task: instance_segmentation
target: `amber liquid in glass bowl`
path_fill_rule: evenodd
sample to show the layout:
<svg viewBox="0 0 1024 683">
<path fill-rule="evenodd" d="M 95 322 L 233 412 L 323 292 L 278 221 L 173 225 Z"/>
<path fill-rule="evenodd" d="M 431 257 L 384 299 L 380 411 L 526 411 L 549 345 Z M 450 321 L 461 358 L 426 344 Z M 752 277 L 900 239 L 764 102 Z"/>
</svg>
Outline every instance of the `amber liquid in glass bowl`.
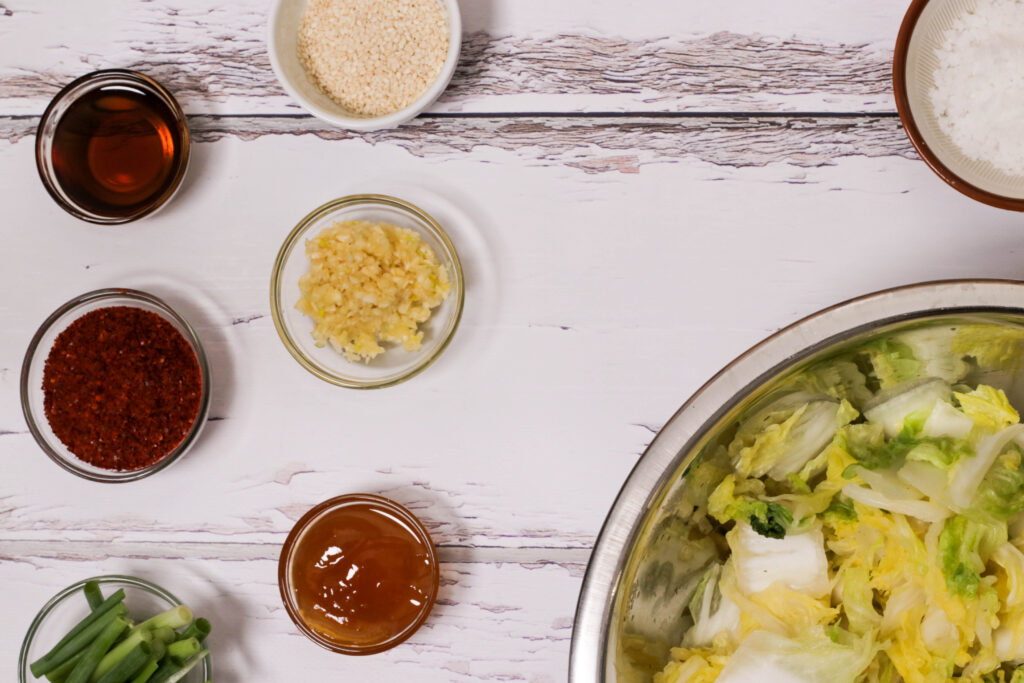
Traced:
<svg viewBox="0 0 1024 683">
<path fill-rule="evenodd" d="M 161 98 L 145 90 L 118 84 L 101 87 L 86 93 L 70 105 L 57 124 L 52 145 L 52 165 L 59 183 L 70 198 L 84 209 L 97 214 L 117 216 L 135 213 L 168 190 L 175 181 L 175 171 L 181 161 L 182 139 L 174 114 Z"/>
<path fill-rule="evenodd" d="M 393 647 L 413 633 L 426 617 L 436 598 L 438 583 L 437 559 L 428 535 L 412 514 L 391 501 L 374 496 L 357 494 L 336 499 L 317 507 L 298 524 L 284 551 L 286 584 L 281 587 L 286 606 L 296 622 L 317 642 L 330 649 L 351 654 L 369 654 Z"/>
</svg>

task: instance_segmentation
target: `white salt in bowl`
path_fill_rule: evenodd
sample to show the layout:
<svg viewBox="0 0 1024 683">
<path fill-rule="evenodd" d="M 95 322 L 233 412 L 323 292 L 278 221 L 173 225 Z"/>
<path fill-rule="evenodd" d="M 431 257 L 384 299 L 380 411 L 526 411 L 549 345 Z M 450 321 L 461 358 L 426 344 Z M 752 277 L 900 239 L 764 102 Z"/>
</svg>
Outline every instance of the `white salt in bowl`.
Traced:
<svg viewBox="0 0 1024 683">
<path fill-rule="evenodd" d="M 438 0 L 447 18 L 448 34 L 448 49 L 445 61 L 438 75 L 429 88 L 407 107 L 386 115 L 374 117 L 361 116 L 348 111 L 323 92 L 308 76 L 298 57 L 297 40 L 302 16 L 308 0 L 275 0 L 269 16 L 267 42 L 271 64 L 277 78 L 285 90 L 307 111 L 318 118 L 334 125 L 356 131 L 368 131 L 395 127 L 416 117 L 434 103 L 449 84 L 457 66 L 461 48 L 461 17 L 457 0 Z"/>
<path fill-rule="evenodd" d="M 1024 175 L 1013 175 L 1000 170 L 988 161 L 979 161 L 966 156 L 940 127 L 930 94 L 935 85 L 934 75 L 939 65 L 939 52 L 943 46 L 946 33 L 962 14 L 974 11 L 978 0 L 914 0 L 907 11 L 895 47 L 893 74 L 896 103 L 905 130 L 920 156 L 945 182 L 964 194 L 978 201 L 1004 209 L 1024 211 Z"/>
</svg>

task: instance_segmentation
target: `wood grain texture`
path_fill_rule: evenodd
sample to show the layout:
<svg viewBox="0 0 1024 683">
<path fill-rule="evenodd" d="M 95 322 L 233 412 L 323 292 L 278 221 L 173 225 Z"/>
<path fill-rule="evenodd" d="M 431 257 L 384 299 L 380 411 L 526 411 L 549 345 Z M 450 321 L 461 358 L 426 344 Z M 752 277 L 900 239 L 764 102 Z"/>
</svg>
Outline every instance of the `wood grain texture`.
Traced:
<svg viewBox="0 0 1024 683">
<path fill-rule="evenodd" d="M 16 644 L 39 606 L 59 588 L 88 575 L 119 572 L 140 575 L 168 587 L 213 617 L 219 682 L 312 680 L 517 681 L 552 683 L 565 680 L 573 611 L 587 558 L 608 507 L 636 459 L 679 404 L 730 359 L 780 326 L 837 301 L 881 287 L 943 277 L 1020 275 L 1020 218 L 974 204 L 943 186 L 916 158 L 894 115 L 888 75 L 892 44 L 904 6 L 891 0 L 752 0 L 625 3 L 615 0 L 463 0 L 464 53 L 452 85 L 430 114 L 396 130 L 360 135 L 333 128 L 303 114 L 275 83 L 264 48 L 267 0 L 211 3 L 207 0 L 0 0 L 0 202 L 4 207 L 5 266 L 0 275 L 0 457 L 0 573 L 8 602 L 0 638 Z M 446 226 L 462 257 L 468 282 L 465 316 L 449 351 L 417 380 L 380 392 L 345 392 L 305 374 L 284 351 L 269 316 L 266 280 L 281 240 L 305 213 L 327 200 L 354 192 L 390 192 L 421 205 Z M 135 286 L 164 297 L 196 326 L 215 370 L 212 418 L 195 450 L 157 477 L 112 490 L 64 474 L 43 456 L 27 431 L 19 407 L 18 369 L 30 337 L 45 315 L 74 295 L 105 286 Z M 352 490 L 382 493 L 410 507 L 432 531 L 444 567 L 441 600 L 429 623 L 406 646 L 376 658 L 343 658 L 319 650 L 297 634 L 281 608 L 276 581 L 277 552 L 292 523 L 315 502 Z M 196 142 L 187 180 L 173 202 L 156 215 L 121 229 L 86 225 L 61 212 L 43 191 L 33 165 L 37 118 L 56 89 L 85 72 L 108 67 L 138 68 L 166 83 L 185 105 Z M 0 651 L 0 671 L 14 669 L 14 647 Z"/>
<path fill-rule="evenodd" d="M 607 100 L 607 110 L 664 111 L 709 110 L 713 111 L 832 110 L 841 104 L 853 110 L 891 110 L 891 54 L 867 44 L 831 44 L 814 41 L 722 32 L 683 41 L 663 37 L 641 40 L 589 35 L 561 34 L 537 37 L 497 36 L 475 32 L 464 39 L 464 56 L 440 109 L 451 110 L 461 102 L 472 103 L 475 98 L 560 95 L 593 108 Z"/>
<path fill-rule="evenodd" d="M 477 9 L 468 11 L 462 56 L 455 78 L 433 111 L 715 111 L 892 111 L 890 75 L 891 50 L 866 37 L 852 42 L 828 36 L 778 36 L 722 30 L 710 32 L 675 31 L 651 17 L 646 35 L 624 36 L 615 24 L 590 28 L 549 21 L 527 33 L 503 32 L 501 25 Z M 253 1 L 212 6 L 195 0 L 161 0 L 145 3 L 111 2 L 95 13 L 85 6 L 71 10 L 62 28 L 45 21 L 54 2 L 32 3 L 10 2 L 0 20 L 0 114 L 39 113 L 60 86 L 93 69 L 115 67 L 135 69 L 153 76 L 175 93 L 188 113 L 283 113 L 299 111 L 275 80 L 265 49 L 265 3 Z M 755 0 L 744 0 L 734 10 L 739 13 Z M 678 19 L 685 27 L 692 24 L 686 14 Z M 499 2 L 495 16 L 505 10 Z"/>
<path fill-rule="evenodd" d="M 330 142 L 359 141 L 369 145 L 400 149 L 411 155 L 436 160 L 453 159 L 487 149 L 511 153 L 527 165 L 569 166 L 589 174 L 614 173 L 637 173 L 642 166 L 690 159 L 725 167 L 759 167 L 780 163 L 806 168 L 830 165 L 847 156 L 918 158 L 897 119 L 890 116 L 826 117 L 792 116 L 585 117 L 423 117 L 395 130 L 361 133 L 342 130 L 309 117 L 224 117 L 192 116 L 189 126 L 197 142 L 213 142 L 229 136 L 249 141 L 266 136 L 311 136 Z M 34 134 L 38 121 L 35 117 L 0 117 L 0 138 L 13 142 Z"/>
<path fill-rule="evenodd" d="M 43 603 L 61 588 L 79 578 L 101 574 L 123 573 L 143 576 L 178 595 L 214 625 L 210 639 L 216 679 L 228 683 L 248 681 L 365 680 L 528 681 L 532 683 L 554 683 L 565 680 L 576 588 L 583 565 L 575 563 L 566 566 L 519 563 L 484 564 L 460 561 L 443 563 L 437 604 L 424 626 L 402 645 L 386 653 L 370 657 L 345 657 L 324 651 L 299 634 L 281 606 L 277 588 L 277 557 L 224 558 L 193 562 L 117 552 L 91 557 L 72 555 L 56 557 L 54 552 L 18 546 L 0 551 L 0 567 L 5 583 L 6 616 L 3 621 L 5 634 L 10 633 L 11 645 L 0 650 L 0 670 L 15 671 L 18 639 Z M 523 591 L 523 585 L 534 585 L 535 590 Z"/>
<path fill-rule="evenodd" d="M 0 542 L 279 544 L 299 515 L 320 500 L 350 491 L 380 492 L 414 509 L 443 546 L 485 550 L 588 550 L 621 483 L 661 423 L 719 367 L 779 326 L 849 296 L 909 281 L 969 275 L 1014 276 L 1020 264 L 1019 218 L 961 200 L 907 154 L 892 117 L 720 119 L 429 118 L 416 135 L 348 136 L 304 118 L 227 117 L 196 120 L 200 138 L 186 185 L 164 212 L 120 230 L 86 225 L 59 211 L 34 175 L 30 119 L 5 121 L 23 132 L 17 141 L 0 141 L 9 261 L 0 274 L 2 291 L 32 293 L 0 300 L 0 425 L 0 448 L 12 466 L 0 483 Z M 468 282 L 465 316 L 452 345 L 438 363 L 414 381 L 379 393 L 346 392 L 308 376 L 284 351 L 268 314 L 267 281 L 275 253 L 295 221 L 328 199 L 363 191 L 393 193 L 419 203 L 446 225 L 462 257 Z M 32 332 L 49 312 L 74 295 L 105 286 L 135 286 L 165 297 L 196 325 L 214 369 L 213 418 L 196 449 L 159 476 L 111 491 L 56 470 L 27 434 L 18 403 L 18 368 Z M 593 164 L 627 154 L 637 156 L 636 172 L 591 172 Z M 155 511 L 152 501 L 185 490 L 194 504 Z"/>
</svg>

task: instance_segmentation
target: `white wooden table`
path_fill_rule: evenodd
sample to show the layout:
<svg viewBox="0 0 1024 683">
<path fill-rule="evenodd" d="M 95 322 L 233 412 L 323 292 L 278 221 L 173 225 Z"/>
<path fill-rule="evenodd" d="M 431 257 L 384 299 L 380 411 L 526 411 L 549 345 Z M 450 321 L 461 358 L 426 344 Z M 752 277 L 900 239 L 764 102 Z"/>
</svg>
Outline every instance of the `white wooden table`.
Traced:
<svg viewBox="0 0 1024 683">
<path fill-rule="evenodd" d="M 948 189 L 916 158 L 895 114 L 890 82 L 891 47 L 906 4 L 892 0 L 558 0 L 464 0 L 464 57 L 451 87 L 430 113 L 397 130 L 360 135 L 328 127 L 297 109 L 274 80 L 264 49 L 266 1 L 0 0 L 0 289 L 0 591 L 0 675 L 13 680 L 17 647 L 32 617 L 48 596 L 77 579 L 101 573 L 132 573 L 159 582 L 213 618 L 217 681 L 564 681 L 577 593 L 591 546 L 616 491 L 654 433 L 689 394 L 732 357 L 785 323 L 845 298 L 892 285 L 945 277 L 1023 276 L 1024 219 L 977 204 Z M 284 235 L 311 208 L 346 193 L 382 191 L 414 197 L 448 225 L 466 268 L 468 285 L 464 320 L 450 349 L 431 370 L 402 386 L 357 393 L 327 385 L 302 370 L 283 349 L 269 317 L 267 278 Z M 170 470 L 138 483 L 109 487 L 76 479 L 50 463 L 27 433 L 19 405 L 18 376 L 27 341 L 48 313 L 78 293 L 106 286 L 136 286 L 166 298 L 195 323 L 211 357 L 215 379 L 211 421 L 198 447 Z M 429 621 L 409 642 L 385 654 L 352 659 L 322 651 L 297 633 L 280 605 L 276 581 L 278 548 L 297 517 L 316 502 L 344 492 L 379 492 L 413 508 L 434 534 L 443 561 L 441 597 Z M 197 143 L 183 191 L 157 216 L 123 227 L 99 227 L 76 221 L 53 204 L 36 176 L 32 152 L 38 116 L 59 86 L 88 71 L 110 67 L 136 68 L 158 78 L 180 98 Z"/>
</svg>

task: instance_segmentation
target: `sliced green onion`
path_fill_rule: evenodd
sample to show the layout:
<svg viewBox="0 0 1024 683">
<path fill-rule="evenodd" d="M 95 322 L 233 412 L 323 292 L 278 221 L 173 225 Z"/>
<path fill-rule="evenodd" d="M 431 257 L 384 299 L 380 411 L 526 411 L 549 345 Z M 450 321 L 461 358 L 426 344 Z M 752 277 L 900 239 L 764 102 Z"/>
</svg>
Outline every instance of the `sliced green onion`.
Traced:
<svg viewBox="0 0 1024 683">
<path fill-rule="evenodd" d="M 210 653 L 209 649 L 202 650 L 180 670 L 167 679 L 166 683 L 176 683 L 182 679 Z"/>
<path fill-rule="evenodd" d="M 87 616 L 77 624 L 48 652 L 30 665 L 30 671 L 37 678 L 57 667 L 82 648 L 79 647 L 65 657 L 57 661 L 58 653 L 83 632 L 124 601 L 125 594 L 123 589 L 119 589 L 105 600 Z M 127 613 L 125 608 L 122 614 Z"/>
<path fill-rule="evenodd" d="M 153 629 L 152 632 L 154 636 L 154 639 L 159 640 L 165 644 L 173 642 L 179 638 L 179 635 L 172 628 L 165 626 Z"/>
<path fill-rule="evenodd" d="M 67 677 L 71 672 L 84 654 L 84 649 L 83 649 L 59 666 L 46 674 L 46 678 L 52 683 L 63 683 Z"/>
<path fill-rule="evenodd" d="M 212 627 L 210 622 L 204 618 L 197 618 L 181 635 L 179 639 L 192 637 L 197 638 L 201 643 L 210 634 Z"/>
<path fill-rule="evenodd" d="M 194 618 L 192 612 L 186 605 L 179 605 L 153 617 L 143 622 L 134 628 L 137 630 L 146 629 L 152 630 L 160 628 L 165 626 L 174 629 L 182 628 L 190 624 Z"/>
<path fill-rule="evenodd" d="M 181 661 L 185 661 L 196 654 L 201 650 L 201 646 L 197 638 L 188 638 L 177 641 L 167 646 L 167 656 L 171 658 L 175 658 Z"/>
<path fill-rule="evenodd" d="M 138 643 L 130 650 L 103 676 L 99 679 L 99 683 L 126 683 L 131 677 L 142 669 L 149 660 L 151 653 L 149 642 L 142 641 Z"/>
<path fill-rule="evenodd" d="M 149 644 L 151 648 L 151 659 L 157 662 L 163 659 L 166 654 L 166 646 L 164 642 L 155 637 Z"/>
<path fill-rule="evenodd" d="M 117 639 L 128 627 L 127 621 L 117 616 L 103 630 L 90 644 L 74 669 L 66 680 L 66 683 L 87 683 L 91 675 L 103 657 Z"/>
<path fill-rule="evenodd" d="M 151 657 L 142 669 L 130 683 L 146 683 L 156 671 L 160 665 Z M 157 643 L 162 641 L 153 641 Z"/>
<path fill-rule="evenodd" d="M 103 602 L 102 592 L 97 581 L 88 581 L 85 585 L 83 590 L 89 606 L 91 610 L 96 610 Z"/>
<path fill-rule="evenodd" d="M 150 679 L 148 683 L 166 683 L 170 677 L 182 669 L 183 665 L 167 657 L 160 665 L 157 670 Z"/>
<path fill-rule="evenodd" d="M 153 640 L 153 633 L 148 630 L 134 630 L 104 656 L 90 677 L 90 683 L 96 683 L 109 671 L 115 667 L 123 658 L 139 644 L 144 642 L 148 644 Z"/>
<path fill-rule="evenodd" d="M 88 625 L 70 638 L 66 636 L 57 646 L 41 659 L 29 666 L 35 677 L 39 677 L 59 667 L 75 655 L 84 650 L 96 639 L 109 624 L 122 617 L 128 611 L 123 604 L 118 603 L 94 620 Z"/>
</svg>

